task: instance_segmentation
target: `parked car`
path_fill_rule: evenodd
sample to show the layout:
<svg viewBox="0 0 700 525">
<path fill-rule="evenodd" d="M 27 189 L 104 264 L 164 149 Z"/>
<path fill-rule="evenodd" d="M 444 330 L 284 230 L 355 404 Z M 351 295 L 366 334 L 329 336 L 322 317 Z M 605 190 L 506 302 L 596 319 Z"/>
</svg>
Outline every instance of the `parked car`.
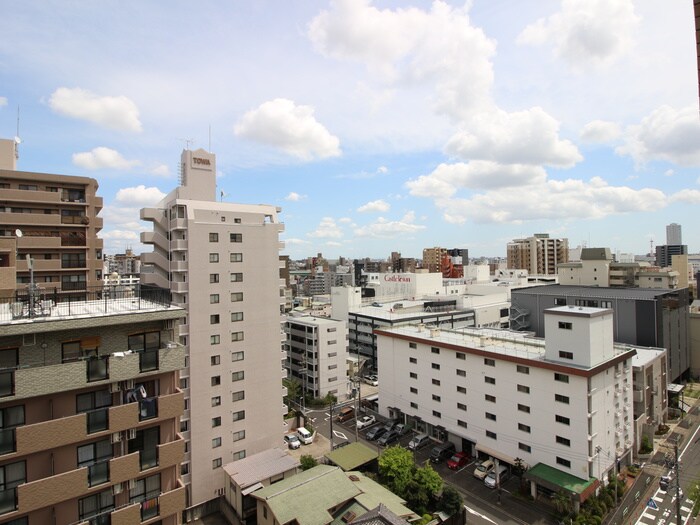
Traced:
<svg viewBox="0 0 700 525">
<path fill-rule="evenodd" d="M 408 445 L 408 449 L 415 451 L 427 445 L 431 440 L 427 434 L 422 433 L 414 436 L 410 441 Z"/>
<path fill-rule="evenodd" d="M 356 420 L 356 425 L 358 429 L 363 429 L 372 425 L 376 422 L 376 420 L 375 416 L 371 415 L 366 415 Z"/>
<path fill-rule="evenodd" d="M 337 416 L 337 420 L 340 422 L 344 422 L 354 418 L 355 416 L 355 411 L 353 407 L 343 407 L 339 412 Z"/>
<path fill-rule="evenodd" d="M 382 426 L 376 426 L 374 427 L 373 427 L 367 432 L 366 437 L 367 440 L 372 441 L 377 439 L 387 432 L 387 431 L 386 427 Z"/>
<path fill-rule="evenodd" d="M 489 488 L 495 488 L 496 486 L 501 484 L 508 478 L 509 472 L 505 465 L 499 465 L 498 469 L 493 469 L 489 472 L 484 480 L 485 486 Z"/>
<path fill-rule="evenodd" d="M 400 436 L 404 435 L 409 430 L 408 426 L 402 423 L 398 423 L 400 424 L 395 425 L 394 429 L 398 432 Z"/>
<path fill-rule="evenodd" d="M 495 466 L 492 460 L 486 460 L 478 463 L 473 473 L 474 477 L 478 479 L 483 480 L 488 474 Z"/>
<path fill-rule="evenodd" d="M 373 386 L 378 386 L 378 376 L 376 375 L 371 375 L 369 376 L 365 376 L 363 379 L 365 383 L 370 385 Z"/>
<path fill-rule="evenodd" d="M 301 443 L 299 439 L 296 434 L 288 434 L 284 436 L 284 440 L 286 444 L 287 444 L 289 449 L 298 449 L 301 445 Z"/>
<path fill-rule="evenodd" d="M 449 469 L 456 470 L 462 468 L 468 464 L 470 458 L 467 453 L 462 451 L 455 454 L 447 461 L 447 465 Z"/>
<path fill-rule="evenodd" d="M 662 476 L 659 481 L 659 488 L 664 491 L 667 491 L 671 485 L 672 481 L 672 480 L 671 476 Z"/>
<path fill-rule="evenodd" d="M 445 459 L 451 457 L 455 453 L 456 449 L 455 444 L 449 441 L 447 441 L 442 443 L 435 445 L 431 451 L 430 455 L 430 459 L 432 463 L 437 463 Z"/>
<path fill-rule="evenodd" d="M 303 444 L 307 445 L 313 443 L 313 434 L 304 427 L 299 427 L 297 430 L 297 437 Z"/>
<path fill-rule="evenodd" d="M 382 436 L 378 439 L 377 444 L 383 446 L 390 444 L 398 440 L 399 436 L 398 432 L 394 429 L 386 432 L 382 434 Z"/>
</svg>

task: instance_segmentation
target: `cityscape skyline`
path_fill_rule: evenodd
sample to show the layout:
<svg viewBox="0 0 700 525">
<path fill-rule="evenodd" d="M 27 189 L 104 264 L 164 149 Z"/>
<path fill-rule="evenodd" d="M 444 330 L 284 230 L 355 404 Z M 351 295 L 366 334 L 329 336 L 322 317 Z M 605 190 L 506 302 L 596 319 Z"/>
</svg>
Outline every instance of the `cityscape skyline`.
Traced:
<svg viewBox="0 0 700 525">
<path fill-rule="evenodd" d="M 217 154 L 219 193 L 225 202 L 259 202 L 282 206 L 284 253 L 296 259 L 320 252 L 327 256 L 387 258 L 392 250 L 417 259 L 427 246 L 468 248 L 471 256 L 505 256 L 507 242 L 541 232 L 569 239 L 570 248 L 584 243 L 639 254 L 665 242 L 665 225 L 684 222 L 700 201 L 700 120 L 692 4 L 657 5 L 653 2 L 487 2 L 476 0 L 472 4 L 414 1 L 409 8 L 398 2 L 337 1 L 321 6 L 313 2 L 224 6 L 205 2 L 194 15 L 185 3 L 172 3 L 167 11 L 152 6 L 113 4 L 64 6 L 30 1 L 14 7 L 0 22 L 5 38 L 0 46 L 0 137 L 16 135 L 19 107 L 20 170 L 95 177 L 105 204 L 103 211 L 105 254 L 122 251 L 129 246 L 142 253 L 138 232 L 149 230 L 137 210 L 154 204 L 178 184 L 177 161 L 181 148 L 205 148 Z M 691 254 L 698 251 L 700 234 L 686 226 L 683 239 Z"/>
</svg>

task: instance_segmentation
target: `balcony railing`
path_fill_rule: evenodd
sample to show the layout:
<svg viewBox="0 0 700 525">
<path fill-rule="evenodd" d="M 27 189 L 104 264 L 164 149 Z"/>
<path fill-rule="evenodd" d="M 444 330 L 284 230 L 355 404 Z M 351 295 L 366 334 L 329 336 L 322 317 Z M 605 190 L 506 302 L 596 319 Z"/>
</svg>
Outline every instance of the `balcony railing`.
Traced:
<svg viewBox="0 0 700 525">
<path fill-rule="evenodd" d="M 86 361 L 87 375 L 87 381 L 89 382 L 109 379 L 109 356 L 100 356 L 102 357 L 91 358 Z"/>
<path fill-rule="evenodd" d="M 15 369 L 5 369 L 0 371 L 0 397 L 5 397 L 14 395 L 14 388 L 15 382 L 14 377 Z"/>
<path fill-rule="evenodd" d="M 0 430 L 0 455 L 7 454 L 11 453 L 16 451 L 16 439 L 15 428 L 9 428 Z"/>
<path fill-rule="evenodd" d="M 139 421 L 142 421 L 158 417 L 158 397 L 153 397 L 151 398 L 147 398 L 139 401 Z"/>
<path fill-rule="evenodd" d="M 110 478 L 109 462 L 108 460 L 102 461 L 89 466 L 88 469 L 88 485 L 91 487 L 100 484 L 108 482 Z"/>
<path fill-rule="evenodd" d="M 144 470 L 158 466 L 158 451 L 157 447 L 153 447 L 152 449 L 148 449 L 139 451 L 140 466 L 141 470 Z"/>
<path fill-rule="evenodd" d="M 89 434 L 106 430 L 109 428 L 109 407 L 105 407 L 87 412 L 87 433 Z"/>
<path fill-rule="evenodd" d="M 2 514 L 16 510 L 18 505 L 17 496 L 17 489 L 18 488 L 14 487 L 3 490 L 0 490 L 0 514 Z"/>
<path fill-rule="evenodd" d="M 140 372 L 154 371 L 159 369 L 159 353 L 158 348 L 154 350 L 148 350 L 139 352 L 139 360 Z"/>
<path fill-rule="evenodd" d="M 141 520 L 145 521 L 159 515 L 159 498 L 160 490 L 154 491 L 146 495 L 146 499 L 141 502 Z"/>
</svg>

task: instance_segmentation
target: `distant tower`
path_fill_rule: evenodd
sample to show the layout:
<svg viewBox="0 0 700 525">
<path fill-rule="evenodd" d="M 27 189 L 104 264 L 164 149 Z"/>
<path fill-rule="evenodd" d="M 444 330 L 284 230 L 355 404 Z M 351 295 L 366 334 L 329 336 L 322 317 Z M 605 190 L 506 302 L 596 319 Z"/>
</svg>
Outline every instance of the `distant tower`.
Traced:
<svg viewBox="0 0 700 525">
<path fill-rule="evenodd" d="M 681 224 L 673 223 L 666 226 L 666 245 L 681 245 L 682 243 Z"/>
</svg>

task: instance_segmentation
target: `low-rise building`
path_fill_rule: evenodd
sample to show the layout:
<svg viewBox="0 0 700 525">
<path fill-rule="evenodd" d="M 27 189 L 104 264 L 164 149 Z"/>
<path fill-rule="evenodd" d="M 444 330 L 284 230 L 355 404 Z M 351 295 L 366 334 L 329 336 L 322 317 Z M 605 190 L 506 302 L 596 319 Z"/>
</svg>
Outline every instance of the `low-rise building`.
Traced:
<svg viewBox="0 0 700 525">
<path fill-rule="evenodd" d="M 646 348 L 637 348 L 637 354 L 632 358 L 633 376 L 633 403 L 635 427 L 635 455 L 641 446 L 642 436 L 646 435 L 653 444 L 654 432 L 660 424 L 667 420 L 668 410 L 667 373 L 666 352 L 660 349 Z"/>
</svg>

